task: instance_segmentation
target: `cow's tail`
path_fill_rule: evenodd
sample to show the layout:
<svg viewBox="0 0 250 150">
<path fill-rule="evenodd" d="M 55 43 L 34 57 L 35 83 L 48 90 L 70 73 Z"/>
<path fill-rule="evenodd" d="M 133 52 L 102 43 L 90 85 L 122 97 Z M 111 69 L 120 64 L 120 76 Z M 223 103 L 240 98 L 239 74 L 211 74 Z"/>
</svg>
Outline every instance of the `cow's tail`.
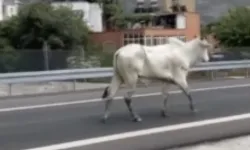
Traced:
<svg viewBox="0 0 250 150">
<path fill-rule="evenodd" d="M 119 54 L 118 51 L 114 54 L 113 61 L 113 66 L 114 72 L 113 76 L 117 76 L 115 77 L 118 78 L 118 81 L 119 79 L 122 84 L 123 80 L 123 79 L 118 70 L 117 63 L 117 58 Z M 108 86 L 107 87 L 106 86 L 102 95 L 102 97 L 103 99 L 109 96 L 110 92 L 110 87 L 111 85 L 112 87 L 112 83 Z M 113 78 L 111 82 L 114 82 L 113 80 Z"/>
<path fill-rule="evenodd" d="M 104 91 L 102 95 L 103 100 L 104 98 L 108 97 L 109 93 L 109 86 L 107 86 L 104 90 Z"/>
</svg>

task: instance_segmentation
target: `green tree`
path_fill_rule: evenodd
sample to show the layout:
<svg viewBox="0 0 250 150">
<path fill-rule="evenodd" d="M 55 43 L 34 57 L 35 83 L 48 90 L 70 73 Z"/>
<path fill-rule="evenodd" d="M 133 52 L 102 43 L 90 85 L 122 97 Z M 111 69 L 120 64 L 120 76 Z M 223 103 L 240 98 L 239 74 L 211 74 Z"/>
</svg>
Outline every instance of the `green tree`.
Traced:
<svg viewBox="0 0 250 150">
<path fill-rule="evenodd" d="M 60 7 L 56 8 L 52 6 L 47 2 L 40 1 L 24 5 L 20 9 L 18 15 L 0 23 L 0 48 L 2 48 L 0 52 L 2 54 L 0 64 L 2 68 L 6 68 L 10 71 L 11 65 L 13 66 L 15 62 L 19 61 L 14 68 L 18 71 L 18 68 L 23 68 L 19 71 L 30 70 L 40 70 L 44 68 L 49 70 L 49 62 L 52 61 L 56 62 L 53 57 L 59 58 L 60 62 L 60 66 L 65 66 L 66 60 L 62 57 L 66 57 L 67 54 L 78 47 L 84 47 L 84 50 L 90 50 L 92 46 L 92 42 L 89 37 L 90 30 L 88 28 L 85 22 L 82 20 L 83 14 L 79 14 L 77 15 L 74 11 L 67 7 Z M 67 53 L 56 55 L 60 53 L 51 52 L 54 50 L 63 50 Z M 33 52 L 22 51 L 27 49 L 35 51 Z"/>
<path fill-rule="evenodd" d="M 15 40 L 12 40 L 15 35 L 15 32 L 18 26 L 17 21 L 15 18 L 14 16 L 12 19 L 1 21 L 0 26 L 0 72 L 10 72 L 16 70 L 19 58 L 19 56 L 18 52 L 14 49 L 13 45 L 13 41 Z"/>
<path fill-rule="evenodd" d="M 16 39 L 20 44 L 16 44 L 22 48 L 39 49 L 48 45 L 55 49 L 70 49 L 77 45 L 81 45 L 86 43 L 88 36 L 89 30 L 86 25 L 82 20 L 82 15 L 80 16 L 76 15 L 70 8 L 66 7 L 61 7 L 54 9 L 49 3 L 43 2 L 38 2 L 25 5 L 20 10 L 17 18 L 20 26 L 17 31 Z"/>
<path fill-rule="evenodd" d="M 19 57 L 18 53 L 15 50 L 10 44 L 9 40 L 6 38 L 0 37 L 0 72 L 10 72 L 15 70 L 18 63 Z"/>
<path fill-rule="evenodd" d="M 242 47 L 243 46 L 250 46 L 250 22 L 249 24 L 250 16 L 250 9 L 245 7 L 239 7 L 235 9 L 230 9 L 228 12 L 228 14 L 220 18 L 220 20 L 214 25 L 213 26 L 213 31 L 216 35 L 217 37 L 223 45 L 231 47 L 238 46 Z"/>
<path fill-rule="evenodd" d="M 119 0 L 87 0 L 88 2 L 93 3 L 99 3 L 100 7 L 103 9 L 103 17 L 102 15 L 104 27 L 108 30 L 117 29 L 121 29 L 126 27 L 126 20 L 123 9 L 122 8 L 121 4 Z"/>
</svg>

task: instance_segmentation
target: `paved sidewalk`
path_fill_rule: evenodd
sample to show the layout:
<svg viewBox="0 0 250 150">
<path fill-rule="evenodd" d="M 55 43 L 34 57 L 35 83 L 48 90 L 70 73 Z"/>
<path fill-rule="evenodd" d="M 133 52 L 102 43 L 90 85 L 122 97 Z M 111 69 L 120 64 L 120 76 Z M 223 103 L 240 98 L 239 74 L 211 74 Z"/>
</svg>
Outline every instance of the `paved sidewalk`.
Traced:
<svg viewBox="0 0 250 150">
<path fill-rule="evenodd" d="M 215 142 L 208 143 L 204 143 L 197 145 L 180 148 L 170 149 L 168 150 L 249 150 L 250 148 L 250 136 L 244 136 L 242 137 L 235 138 L 223 140 Z"/>
<path fill-rule="evenodd" d="M 11 89 L 12 89 L 11 93 L 12 97 L 14 95 L 24 95 L 48 93 L 52 93 L 68 91 L 73 91 L 74 89 L 74 83 L 72 82 L 51 82 L 47 83 L 39 83 L 21 84 L 16 84 L 12 85 Z M 75 83 L 75 89 L 78 90 L 85 90 L 98 89 L 102 89 L 106 87 L 108 85 L 104 83 L 81 83 L 77 82 L 79 83 Z M 0 84 L 0 97 L 4 96 L 8 96 L 9 90 L 9 86 L 6 84 Z"/>
</svg>

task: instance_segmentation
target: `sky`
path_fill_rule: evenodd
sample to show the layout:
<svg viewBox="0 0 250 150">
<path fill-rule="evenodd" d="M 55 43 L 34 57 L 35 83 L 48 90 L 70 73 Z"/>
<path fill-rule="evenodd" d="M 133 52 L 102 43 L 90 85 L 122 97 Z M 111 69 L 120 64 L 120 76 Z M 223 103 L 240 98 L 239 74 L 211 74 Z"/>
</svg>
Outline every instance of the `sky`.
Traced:
<svg viewBox="0 0 250 150">
<path fill-rule="evenodd" d="M 225 14 L 229 8 L 233 8 L 237 6 L 245 6 L 249 5 L 250 7 L 250 0 L 197 0 L 197 12 L 199 12 L 201 16 L 201 19 L 202 23 L 208 23 L 212 21 Z"/>
<path fill-rule="evenodd" d="M 249 5 L 250 7 L 250 0 L 196 0 L 197 6 L 196 4 L 197 12 L 200 13 L 201 19 L 201 23 L 208 23 L 216 19 L 227 12 L 228 9 L 237 6 L 245 6 Z M 125 8 L 127 12 L 131 12 L 135 5 L 136 1 L 134 0 L 119 0 L 123 5 Z M 35 1 L 33 0 L 20 0 L 23 1 Z"/>
<path fill-rule="evenodd" d="M 245 6 L 249 5 L 250 7 L 250 0 L 196 0 L 196 4 L 197 12 L 200 13 L 201 17 L 201 22 L 204 23 L 208 23 L 216 19 L 227 12 L 228 9 L 237 6 Z M 132 12 L 136 3 L 136 1 L 134 0 L 120 0 L 121 3 L 122 1 L 123 8 L 124 6 L 126 10 L 124 11 L 128 12 Z"/>
</svg>

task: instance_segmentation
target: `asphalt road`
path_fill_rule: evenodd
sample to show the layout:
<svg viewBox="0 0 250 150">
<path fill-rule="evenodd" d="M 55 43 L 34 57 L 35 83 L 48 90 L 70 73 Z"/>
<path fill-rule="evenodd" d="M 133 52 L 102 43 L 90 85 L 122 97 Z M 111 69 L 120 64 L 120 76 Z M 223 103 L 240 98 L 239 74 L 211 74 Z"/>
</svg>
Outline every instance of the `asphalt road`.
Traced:
<svg viewBox="0 0 250 150">
<path fill-rule="evenodd" d="M 219 81 L 191 83 L 190 87 L 195 90 L 191 93 L 194 99 L 196 106 L 199 111 L 196 115 L 189 112 L 188 101 L 184 94 L 177 93 L 170 96 L 169 101 L 169 112 L 170 116 L 167 118 L 160 117 L 160 109 L 162 105 L 162 96 L 155 93 L 160 91 L 159 87 L 144 88 L 138 89 L 139 96 L 134 98 L 134 108 L 141 116 L 143 121 L 139 123 L 132 122 L 126 107 L 123 101 L 116 101 L 113 103 L 111 116 L 106 124 L 99 123 L 103 113 L 103 103 L 98 99 L 103 91 L 97 91 L 89 93 L 72 93 L 49 96 L 25 97 L 20 98 L 2 99 L 0 102 L 0 150 L 16 150 L 40 147 L 61 143 L 92 138 L 114 134 L 158 127 L 175 125 L 182 123 L 191 122 L 246 113 L 250 113 L 250 79 L 238 79 L 236 80 L 227 80 Z M 122 150 L 127 149 L 133 144 L 137 146 L 141 144 L 146 145 L 151 140 L 151 148 L 159 149 L 168 146 L 181 140 L 185 143 L 185 139 L 191 139 L 196 136 L 202 139 L 201 135 L 204 135 L 204 128 L 191 129 L 185 132 L 178 130 L 178 135 L 171 133 L 165 135 L 141 136 L 140 139 L 127 139 L 123 141 L 112 142 L 112 144 L 107 143 L 103 145 L 92 145 L 74 148 L 74 149 L 85 150 L 93 149 L 97 150 L 101 149 L 105 150 L 110 148 Z M 221 135 L 226 134 L 230 131 L 240 128 L 242 133 L 248 132 L 250 123 L 250 119 L 237 122 L 233 122 L 229 125 L 223 124 L 214 125 L 215 130 L 210 126 L 206 126 L 207 133 L 213 134 L 217 133 Z M 125 92 L 123 90 L 117 94 L 120 96 Z M 120 143 L 129 147 L 119 147 Z M 174 87 L 170 90 L 179 90 Z M 161 145 L 157 145 L 160 141 Z M 163 141 L 169 139 L 168 141 Z"/>
</svg>

